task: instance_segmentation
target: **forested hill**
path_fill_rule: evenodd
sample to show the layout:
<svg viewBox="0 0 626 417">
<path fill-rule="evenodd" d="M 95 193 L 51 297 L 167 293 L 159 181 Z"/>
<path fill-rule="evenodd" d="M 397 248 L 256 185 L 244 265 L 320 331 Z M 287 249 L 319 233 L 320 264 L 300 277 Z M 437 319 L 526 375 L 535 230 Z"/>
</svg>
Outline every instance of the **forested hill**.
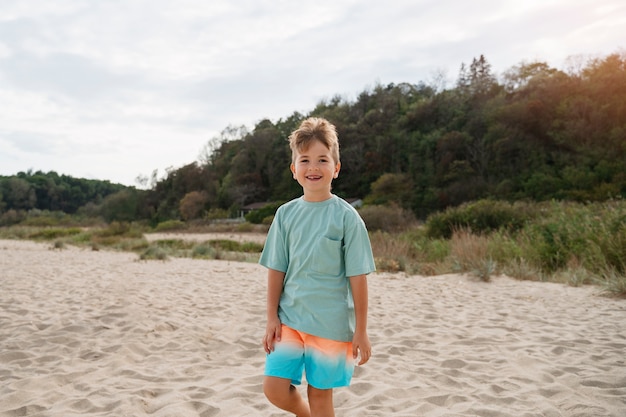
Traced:
<svg viewBox="0 0 626 417">
<path fill-rule="evenodd" d="M 170 218 L 191 218 L 201 216 L 209 209 L 234 209 L 253 202 L 289 200 L 302 192 L 289 171 L 290 157 L 286 139 L 304 117 L 324 116 L 337 126 L 340 138 L 342 169 L 333 191 L 343 197 L 359 197 L 371 204 L 396 203 L 413 211 L 420 217 L 449 206 L 480 198 L 595 201 L 626 196 L 626 52 L 590 60 L 566 72 L 541 62 L 523 63 L 510 69 L 496 78 L 483 55 L 462 66 L 456 83 L 452 88 L 439 91 L 432 85 L 403 83 L 376 86 L 362 92 L 352 101 L 338 96 L 318 103 L 309 114 L 296 113 L 275 122 L 263 119 L 251 129 L 230 127 L 207 143 L 204 159 L 170 171 L 145 191 L 126 192 L 125 197 L 136 199 L 136 212 L 158 221 Z M 5 211 L 9 206 L 5 185 L 3 193 Z"/>
<path fill-rule="evenodd" d="M 80 208 L 89 204 L 95 206 L 101 204 L 106 197 L 128 188 L 122 185 L 105 181 L 76 178 L 66 175 L 60 175 L 53 171 L 45 173 L 41 171 L 18 172 L 15 176 L 0 176 L 0 213 L 10 210 L 21 210 L 26 211 L 35 209 L 39 210 L 56 211 L 73 214 Z"/>
</svg>

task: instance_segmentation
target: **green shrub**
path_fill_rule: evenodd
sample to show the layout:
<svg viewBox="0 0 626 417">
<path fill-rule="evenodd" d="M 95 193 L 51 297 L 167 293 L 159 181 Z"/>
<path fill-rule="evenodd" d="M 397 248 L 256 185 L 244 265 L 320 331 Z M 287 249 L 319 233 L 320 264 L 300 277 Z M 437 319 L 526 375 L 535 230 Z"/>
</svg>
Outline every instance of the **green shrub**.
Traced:
<svg viewBox="0 0 626 417">
<path fill-rule="evenodd" d="M 236 252 L 256 253 L 260 253 L 263 249 L 263 245 L 257 243 L 251 242 L 245 242 L 241 243 L 236 241 L 230 240 L 212 240 L 208 242 L 215 248 L 225 251 Z"/>
<path fill-rule="evenodd" d="M 425 232 L 425 228 L 421 227 L 414 227 L 407 230 L 398 235 L 399 239 L 406 242 L 410 245 L 412 258 L 419 262 L 439 262 L 444 260 L 450 253 L 450 245 L 448 240 L 442 239 L 433 239 L 428 237 Z"/>
<path fill-rule="evenodd" d="M 108 245 L 118 250 L 134 252 L 139 252 L 147 249 L 150 245 L 146 239 L 142 238 L 141 239 L 135 238 L 118 238 L 118 240 Z M 94 244 L 99 247 L 98 242 L 94 242 Z M 115 237 L 112 238 L 115 239 Z"/>
<path fill-rule="evenodd" d="M 254 242 L 244 242 L 240 244 L 239 249 L 240 252 L 249 253 L 261 253 L 263 250 L 264 245 Z"/>
<path fill-rule="evenodd" d="M 568 259 L 567 238 L 564 234 L 560 226 L 556 223 L 547 223 L 543 224 L 534 224 L 529 227 L 530 234 L 528 240 L 527 251 L 536 255 L 531 258 L 537 259 L 541 269 L 549 272 L 553 272 L 565 266 Z"/>
<path fill-rule="evenodd" d="M 622 274 L 626 272 L 626 205 L 622 202 L 605 202 L 588 204 L 552 203 L 542 206 L 542 215 L 533 223 L 528 225 L 520 235 L 527 258 L 536 262 L 539 268 L 548 272 L 554 272 L 565 267 L 572 262 L 598 275 L 610 270 L 614 270 Z"/>
<path fill-rule="evenodd" d="M 126 222 L 118 222 L 116 221 L 109 224 L 105 227 L 95 231 L 95 235 L 102 237 L 113 236 L 120 236 L 124 235 L 129 232 L 131 228 L 130 223 Z"/>
<path fill-rule="evenodd" d="M 502 265 L 508 262 L 510 262 L 516 259 L 520 259 L 523 255 L 522 248 L 517 240 L 515 239 L 514 234 L 504 231 L 498 231 L 489 235 L 489 239 L 487 245 L 487 251 L 490 258 Z"/>
<path fill-rule="evenodd" d="M 72 243 L 77 245 L 86 244 L 91 244 L 92 240 L 92 233 L 88 231 L 80 231 L 82 232 L 71 236 L 71 239 L 70 239 Z"/>
<path fill-rule="evenodd" d="M 185 223 L 179 220 L 167 220 L 156 225 L 155 230 L 157 232 L 162 232 L 176 230 L 182 230 L 186 227 Z"/>
<path fill-rule="evenodd" d="M 180 239 L 162 239 L 164 240 L 159 240 L 152 243 L 153 245 L 175 251 L 192 249 L 196 244 L 193 242 L 187 241 Z"/>
<path fill-rule="evenodd" d="M 195 246 L 192 250 L 192 258 L 212 259 L 216 258 L 216 250 L 210 244 L 204 243 Z"/>
<path fill-rule="evenodd" d="M 262 224 L 264 219 L 269 216 L 275 215 L 277 209 L 282 205 L 282 201 L 268 204 L 261 208 L 250 212 L 245 215 L 246 221 L 255 224 Z"/>
<path fill-rule="evenodd" d="M 60 222 L 58 218 L 56 218 L 49 216 L 39 216 L 35 217 L 28 217 L 20 223 L 25 226 L 44 227 L 51 227 L 58 226 Z"/>
<path fill-rule="evenodd" d="M 254 225 L 248 222 L 237 223 L 236 230 L 238 232 L 252 232 L 254 229 Z"/>
<path fill-rule="evenodd" d="M 205 219 L 210 220 L 216 220 L 227 219 L 229 218 L 229 214 L 227 210 L 216 208 L 211 208 L 206 214 Z"/>
<path fill-rule="evenodd" d="M 429 216 L 426 223 L 428 237 L 450 239 L 455 230 L 466 229 L 477 234 L 487 233 L 503 229 L 512 232 L 520 229 L 535 216 L 533 210 L 528 204 L 522 203 L 513 204 L 501 201 L 481 200 L 464 204 L 458 207 L 450 208 L 442 212 L 436 213 Z"/>
<path fill-rule="evenodd" d="M 48 228 L 38 229 L 29 235 L 29 238 L 36 239 L 41 239 L 50 240 L 79 234 L 83 231 L 79 228 L 74 228 L 76 227 L 68 228 L 57 227 L 55 228 Z"/>
</svg>

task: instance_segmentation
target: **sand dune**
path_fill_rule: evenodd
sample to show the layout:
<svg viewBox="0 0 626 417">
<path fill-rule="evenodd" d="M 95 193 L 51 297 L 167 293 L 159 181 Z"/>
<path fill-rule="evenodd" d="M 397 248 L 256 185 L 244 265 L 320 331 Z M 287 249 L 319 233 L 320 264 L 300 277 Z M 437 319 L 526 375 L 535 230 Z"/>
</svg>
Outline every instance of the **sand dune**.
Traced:
<svg viewBox="0 0 626 417">
<path fill-rule="evenodd" d="M 1 240 L 0 245 L 0 416 L 199 416 L 204 417 L 285 416 L 266 402 L 260 388 L 264 357 L 260 342 L 264 330 L 265 270 L 256 264 L 182 259 L 142 262 L 136 254 L 78 249 L 51 250 L 49 244 Z M 626 301 L 597 296 L 595 287 L 573 288 L 555 284 L 516 281 L 503 277 L 486 284 L 456 274 L 426 278 L 373 273 L 370 282 L 370 332 L 374 354 L 369 364 L 358 368 L 351 387 L 335 391 L 337 416 L 517 416 L 626 416 Z"/>
</svg>

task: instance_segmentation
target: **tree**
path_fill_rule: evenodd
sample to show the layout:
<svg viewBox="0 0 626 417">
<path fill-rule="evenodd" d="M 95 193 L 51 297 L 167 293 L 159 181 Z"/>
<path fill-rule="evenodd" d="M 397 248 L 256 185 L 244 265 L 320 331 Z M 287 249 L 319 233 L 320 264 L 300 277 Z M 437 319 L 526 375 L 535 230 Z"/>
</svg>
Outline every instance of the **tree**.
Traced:
<svg viewBox="0 0 626 417">
<path fill-rule="evenodd" d="M 472 97 L 482 97 L 491 95 L 498 85 L 495 77 L 491 71 L 491 66 L 482 53 L 479 58 L 473 58 L 472 62 L 468 68 L 464 63 L 461 65 L 456 85 L 458 90 L 462 95 Z"/>
<path fill-rule="evenodd" d="M 208 194 L 204 191 L 191 191 L 184 196 L 179 205 L 179 210 L 184 221 L 185 220 L 190 220 L 200 218 L 204 212 L 206 204 L 208 200 Z"/>
<path fill-rule="evenodd" d="M 543 80 L 547 79 L 557 74 L 559 71 L 551 67 L 545 62 L 534 61 L 532 62 L 523 62 L 518 65 L 513 67 L 506 71 L 503 76 L 504 84 L 504 88 L 507 93 L 511 93 L 525 89 L 532 81 Z"/>
<path fill-rule="evenodd" d="M 205 144 L 200 152 L 198 159 L 201 164 L 210 165 L 214 163 L 217 158 L 219 158 L 219 152 L 222 145 L 229 142 L 244 139 L 249 133 L 249 132 L 245 125 L 236 126 L 232 125 L 229 125 L 221 131 L 219 135 L 212 138 Z"/>
<path fill-rule="evenodd" d="M 35 208 L 37 200 L 35 190 L 26 179 L 13 177 L 7 180 L 4 187 L 5 201 L 8 209 L 23 210 L 29 210 Z"/>
<path fill-rule="evenodd" d="M 137 209 L 138 195 L 136 191 L 131 189 L 126 189 L 107 196 L 102 203 L 101 212 L 104 219 L 108 222 L 116 221 L 131 222 L 137 218 Z"/>
<path fill-rule="evenodd" d="M 411 198 L 413 186 L 411 179 L 405 174 L 398 174 L 386 173 L 379 177 L 371 186 L 371 193 L 365 199 L 363 203 L 375 205 L 385 205 L 393 203 L 398 206 L 406 208 L 410 208 Z"/>
<path fill-rule="evenodd" d="M 626 195 L 626 176 L 623 172 L 626 149 L 626 67 L 623 53 L 602 59 L 591 60 L 575 72 L 566 73 L 541 62 L 522 63 L 506 72 L 500 84 L 484 55 L 474 58 L 469 65 L 462 64 L 456 85 L 450 89 L 421 83 L 379 84 L 365 89 L 352 100 L 338 96 L 323 100 L 308 114 L 294 113 L 275 122 L 263 118 L 251 130 L 229 126 L 206 146 L 200 163 L 169 170 L 166 177 L 157 181 L 145 195 L 146 212 L 153 212 L 153 220 L 177 217 L 190 200 L 180 205 L 187 195 L 206 195 L 205 209 L 228 209 L 258 201 L 286 201 L 299 195 L 301 190 L 289 171 L 290 154 L 286 139 L 305 117 L 324 116 L 338 128 L 341 150 L 342 173 L 333 184 L 333 191 L 340 196 L 368 198 L 374 201 L 400 201 L 422 217 L 434 211 L 473 199 L 486 197 L 547 199 L 552 198 L 595 199 L 610 195 Z M 54 192 L 41 194 L 41 199 L 56 200 L 58 195 L 79 195 L 74 185 L 56 183 Z M 393 186 L 411 184 L 406 196 Z"/>
</svg>

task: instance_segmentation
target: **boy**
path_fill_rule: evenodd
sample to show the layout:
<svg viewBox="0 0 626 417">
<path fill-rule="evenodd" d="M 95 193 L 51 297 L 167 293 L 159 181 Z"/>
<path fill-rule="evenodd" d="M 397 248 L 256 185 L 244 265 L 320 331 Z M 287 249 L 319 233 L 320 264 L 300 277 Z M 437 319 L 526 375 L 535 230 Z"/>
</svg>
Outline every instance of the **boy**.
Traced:
<svg viewBox="0 0 626 417">
<path fill-rule="evenodd" d="M 369 238 L 364 223 L 356 210 L 342 199 L 331 193 L 331 182 L 340 172 L 339 147 L 335 126 L 320 118 L 308 118 L 289 137 L 292 159 L 290 167 L 294 177 L 303 188 L 303 196 L 284 204 L 277 211 L 267 237 L 265 246 L 259 262 L 268 269 L 267 314 L 267 329 L 262 343 L 267 354 L 263 386 L 265 394 L 271 403 L 300 417 L 334 417 L 333 388 L 349 385 L 354 370 L 355 360 L 360 355 L 359 365 L 365 364 L 371 356 L 371 347 L 366 328 L 367 324 L 368 294 L 366 275 L 375 270 Z M 308 384 L 306 402 L 293 385 L 299 385 L 304 371 Z"/>
</svg>

